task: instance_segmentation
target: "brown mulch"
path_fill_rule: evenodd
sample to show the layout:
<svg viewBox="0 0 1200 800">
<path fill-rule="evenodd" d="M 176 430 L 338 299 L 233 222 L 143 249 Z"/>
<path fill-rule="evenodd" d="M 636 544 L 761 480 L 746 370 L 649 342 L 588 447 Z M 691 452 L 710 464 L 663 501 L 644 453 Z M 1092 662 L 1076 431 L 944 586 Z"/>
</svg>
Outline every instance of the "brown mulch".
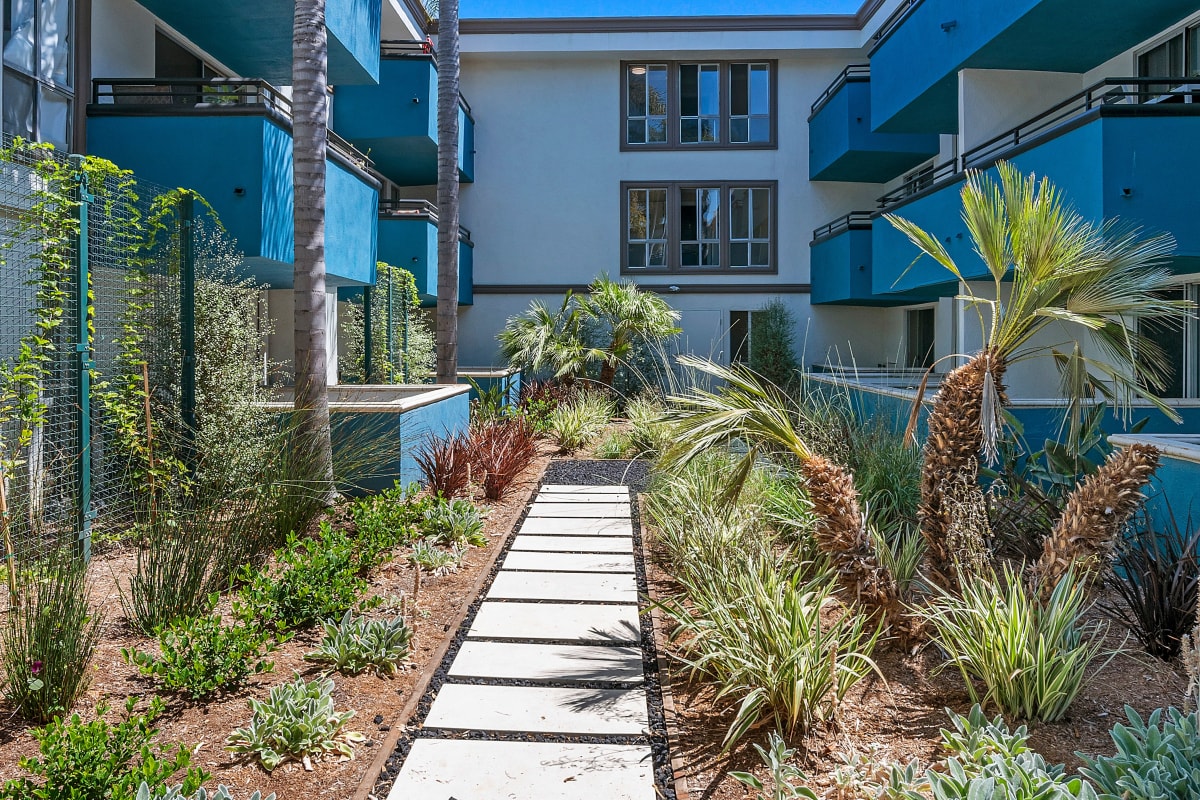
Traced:
<svg viewBox="0 0 1200 800">
<path fill-rule="evenodd" d="M 302 659 L 321 640 L 319 628 L 301 632 L 273 653 L 274 672 L 252 677 L 246 686 L 202 705 L 164 693 L 167 711 L 156 723 L 160 744 L 183 743 L 194 751 L 192 763 L 211 773 L 210 787 L 226 783 L 238 797 L 258 789 L 286 800 L 315 797 L 350 798 L 357 790 L 392 727 L 406 723 L 398 717 L 425 670 L 437 669 L 431 659 L 444 640 L 454 636 L 454 624 L 460 612 L 474 600 L 475 586 L 495 553 L 505 545 L 551 457 L 549 447 L 544 447 L 501 502 L 486 502 L 485 532 L 490 542 L 485 548 L 470 548 L 457 572 L 442 577 L 422 576 L 412 623 L 415 635 L 410 661 L 393 677 L 378 677 L 369 672 L 355 677 L 334 673 L 336 709 L 356 712 L 349 728 L 365 734 L 367 741 L 355 747 L 355 759 L 317 761 L 311 773 L 292 761 L 267 774 L 256 762 L 225 752 L 224 740 L 233 730 L 250 722 L 247 698 L 265 699 L 272 686 L 292 680 L 297 672 L 309 679 L 321 676 L 325 668 Z M 84 719 L 93 718 L 96 705 L 103 702 L 111 706 L 109 721 L 119 719 L 127 696 L 141 696 L 140 711 L 155 693 L 154 680 L 142 677 L 121 655 L 122 647 L 153 651 L 154 640 L 131 629 L 121 610 L 117 586 L 123 584 L 133 564 L 131 551 L 98 557 L 92 563 L 93 600 L 106 615 L 102 639 L 93 663 L 91 685 L 75 709 Z M 0 780 L 26 774 L 16 765 L 20 757 L 37 754 L 29 725 L 13 717 L 11 710 L 0 703 Z M 383 565 L 371 577 L 371 594 L 385 599 L 379 614 L 399 614 L 400 598 L 412 596 L 414 570 L 401 559 Z"/>
<path fill-rule="evenodd" d="M 873 675 L 853 689 L 840 710 L 840 726 L 819 728 L 794 745 L 809 787 L 823 797 L 848 800 L 858 795 L 838 792 L 833 773 L 854 756 L 873 765 L 917 760 L 925 767 L 939 757 L 940 728 L 950 727 L 945 708 L 966 714 L 972 704 L 959 673 L 954 668 L 937 672 L 942 660 L 935 648 L 928 646 L 913 654 L 890 647 L 878 649 L 874 658 L 886 682 Z M 1072 771 L 1082 764 L 1075 753 L 1110 754 L 1114 751 L 1109 732 L 1115 723 L 1124 721 L 1126 703 L 1144 717 L 1154 709 L 1183 703 L 1187 680 L 1181 669 L 1145 654 L 1119 623 L 1109 620 L 1108 645 L 1122 651 L 1100 673 L 1089 678 L 1063 721 L 1030 725 L 1030 746 L 1052 763 L 1063 763 Z M 672 756 L 680 758 L 690 800 L 742 800 L 755 796 L 727 774 L 731 771 L 750 771 L 771 784 L 753 743 L 765 743 L 767 727 L 753 732 L 726 754 L 720 746 L 736 711 L 737 701 L 726 697 L 717 702 L 713 684 L 701 678 L 692 680 L 689 671 L 671 658 L 670 677 L 676 711 L 674 725 L 679 744 Z M 652 562 L 646 565 L 651 597 L 660 599 L 680 592 L 651 549 Z"/>
</svg>

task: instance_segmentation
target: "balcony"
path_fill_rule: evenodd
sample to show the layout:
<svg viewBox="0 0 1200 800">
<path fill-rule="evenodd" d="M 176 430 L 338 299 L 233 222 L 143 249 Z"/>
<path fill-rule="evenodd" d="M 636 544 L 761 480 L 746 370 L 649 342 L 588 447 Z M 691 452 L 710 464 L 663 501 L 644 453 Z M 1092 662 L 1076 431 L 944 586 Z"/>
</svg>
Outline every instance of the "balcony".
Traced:
<svg viewBox="0 0 1200 800">
<path fill-rule="evenodd" d="M 437 74 L 433 52 L 425 42 L 385 42 L 380 67 L 379 83 L 375 86 L 338 86 L 333 106 L 333 127 L 361 150 L 370 154 L 380 172 L 397 184 L 407 186 L 431 185 L 437 182 Z M 473 182 L 474 162 L 474 122 L 468 105 L 462 100 L 459 111 L 459 176 L 463 182 Z"/>
<path fill-rule="evenodd" d="M 974 251 L 961 217 L 960 189 L 964 169 L 987 169 L 1000 159 L 1009 160 L 1023 171 L 1050 178 L 1082 216 L 1096 222 L 1117 218 L 1151 232 L 1169 232 L 1178 242 L 1171 266 L 1178 273 L 1200 271 L 1200 229 L 1195 225 L 1200 209 L 1195 187 L 1200 184 L 1200 164 L 1188 156 L 1200 136 L 1200 86 L 1185 78 L 1107 79 L 954 159 L 922 174 L 879 199 L 880 209 L 909 219 L 938 236 L 969 279 L 984 278 L 987 273 Z M 947 271 L 926 257 L 912 264 L 918 250 L 887 222 L 876 220 L 872 230 L 872 247 L 876 270 L 873 276 L 873 292 L 954 291 Z"/>
<path fill-rule="evenodd" d="M 916 294 L 876 294 L 872 285 L 872 212 L 853 212 L 815 230 L 810 245 L 811 304 L 829 305 L 883 306 L 912 304 L 929 300 L 931 296 Z"/>
<path fill-rule="evenodd" d="M 292 81 L 292 47 L 294 3 L 286 0 L 139 0 L 140 4 L 197 45 L 240 75 L 255 75 L 277 85 L 290 85 Z M 326 24 L 328 31 L 328 75 L 331 85 L 374 83 L 378 80 L 381 4 L 376 0 L 328 0 L 326 7 Z"/>
<path fill-rule="evenodd" d="M 813 104 L 809 118 L 810 180 L 884 183 L 938 154 L 939 140 L 937 134 L 889 134 L 871 132 L 870 69 L 868 65 L 851 65 L 846 68 Z"/>
<path fill-rule="evenodd" d="M 381 261 L 409 271 L 414 275 L 418 293 L 425 304 L 436 304 L 438 251 L 437 230 L 438 220 L 437 209 L 433 204 L 422 200 L 387 200 L 379 202 L 378 231 L 378 256 Z M 469 230 L 460 225 L 459 246 L 459 305 L 473 305 L 473 244 Z"/>
<path fill-rule="evenodd" d="M 1052 71 L 1083 74 L 1196 11 L 1195 0 L 1140 0 L 1135 5 L 1123 0 L 979 0 L 967 4 L 959 0 L 906 0 L 876 33 L 870 60 L 876 79 L 871 84 L 873 130 L 896 133 L 957 132 L 958 71 L 967 68 Z"/>
<path fill-rule="evenodd" d="M 94 81 L 92 101 L 87 108 L 89 150 L 159 184 L 193 188 L 210 203 L 246 255 L 246 270 L 258 280 L 275 288 L 291 287 L 294 240 L 293 214 L 294 198 L 290 100 L 262 80 L 101 80 Z M 378 181 L 367 171 L 369 163 L 365 156 L 331 133 L 328 151 L 326 198 L 326 260 L 330 286 L 370 284 L 374 279 Z"/>
</svg>

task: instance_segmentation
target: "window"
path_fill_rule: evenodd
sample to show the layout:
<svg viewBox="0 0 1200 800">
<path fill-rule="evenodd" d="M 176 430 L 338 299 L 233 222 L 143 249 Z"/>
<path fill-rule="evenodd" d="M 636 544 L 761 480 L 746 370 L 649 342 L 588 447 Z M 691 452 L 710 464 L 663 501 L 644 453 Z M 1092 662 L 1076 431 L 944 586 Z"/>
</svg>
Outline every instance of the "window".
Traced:
<svg viewBox="0 0 1200 800">
<path fill-rule="evenodd" d="M 74 95 L 72 75 L 71 28 L 73 24 L 73 5 L 71 0 L 5 0 L 3 7 L 4 24 L 3 47 L 3 130 L 11 134 L 50 143 L 61 149 L 70 149 Z"/>
<path fill-rule="evenodd" d="M 155 44 L 155 78 L 205 78 L 220 77 L 220 73 L 191 51 L 160 31 L 156 31 Z"/>
<path fill-rule="evenodd" d="M 730 147 L 771 148 L 775 146 L 775 62 L 711 62 L 665 63 L 631 62 L 622 64 L 623 125 L 621 149 L 701 149 Z"/>
<path fill-rule="evenodd" d="M 1180 78 L 1200 78 L 1200 26 L 1186 28 L 1137 56 L 1137 77 L 1148 78 L 1174 78 L 1178 84 Z M 1153 95 L 1163 94 L 1176 87 L 1173 83 L 1149 84 L 1144 87 L 1145 91 Z"/>
<path fill-rule="evenodd" d="M 713 271 L 777 271 L 774 232 L 776 220 L 775 182 L 690 182 L 654 184 L 622 184 L 624 272 L 676 270 Z"/>
<path fill-rule="evenodd" d="M 935 329 L 935 308 L 924 308 L 905 311 L 907 333 L 906 366 L 913 369 L 926 369 L 934 363 Z"/>
<path fill-rule="evenodd" d="M 1138 333 L 1158 344 L 1171 370 L 1165 377 L 1165 386 L 1156 392 L 1162 397 L 1175 399 L 1195 396 L 1195 369 L 1189 371 L 1188 365 L 1193 356 L 1189 357 L 1189 340 L 1195 336 L 1195 321 L 1190 318 L 1184 322 L 1176 320 L 1165 321 L 1157 318 L 1138 319 Z M 1168 300 L 1195 299 L 1196 285 L 1161 292 L 1160 296 Z"/>
</svg>

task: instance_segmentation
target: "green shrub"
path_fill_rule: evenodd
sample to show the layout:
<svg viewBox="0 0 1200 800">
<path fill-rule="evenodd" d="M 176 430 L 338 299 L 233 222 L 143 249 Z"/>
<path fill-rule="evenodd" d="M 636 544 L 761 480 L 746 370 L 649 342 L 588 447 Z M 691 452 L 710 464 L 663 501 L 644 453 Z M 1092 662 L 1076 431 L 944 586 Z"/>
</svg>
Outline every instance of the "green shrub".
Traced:
<svg viewBox="0 0 1200 800">
<path fill-rule="evenodd" d="M 786 387 L 797 377 L 800 366 L 795 354 L 795 316 L 782 300 L 774 298 L 760 309 L 752 313 L 751 320 L 750 355 L 750 368 L 779 387 Z"/>
<path fill-rule="evenodd" d="M 366 740 L 362 734 L 345 730 L 345 726 L 354 715 L 354 711 L 336 712 L 332 695 L 334 685 L 332 680 L 326 679 L 307 682 L 298 673 L 293 682 L 272 687 L 267 701 L 249 700 L 252 716 L 249 726 L 235 730 L 227 739 L 225 748 L 232 752 L 255 755 L 268 772 L 290 759 L 300 760 L 308 768 L 313 758 L 319 758 L 327 754 L 337 754 L 352 758 L 354 744 Z"/>
<path fill-rule="evenodd" d="M 634 396 L 626 405 L 625 414 L 630 424 L 629 434 L 631 447 L 636 450 L 638 457 L 654 457 L 665 450 L 672 444 L 670 424 L 665 420 L 665 408 L 661 400 L 653 395 L 644 393 Z"/>
<path fill-rule="evenodd" d="M 754 800 L 818 800 L 817 795 L 810 789 L 796 784 L 805 782 L 805 776 L 799 768 L 790 763 L 795 754 L 795 750 L 787 747 L 783 739 L 777 733 L 771 732 L 768 739 L 768 748 L 764 749 L 761 745 L 753 744 L 755 749 L 771 774 L 773 787 L 770 796 L 764 792 L 765 787 L 760 779 L 748 772 L 730 772 L 732 777 L 757 793 Z"/>
<path fill-rule="evenodd" d="M 331 664 L 336 671 L 346 674 L 357 674 L 369 668 L 374 668 L 377 674 L 393 674 L 397 666 L 409 653 L 412 640 L 412 630 L 401 615 L 391 620 L 372 620 L 360 617 L 356 618 L 349 610 L 339 623 L 324 622 L 324 636 L 316 651 L 305 655 L 306 659 L 314 662 Z"/>
<path fill-rule="evenodd" d="M 209 777 L 201 769 L 190 768 L 191 752 L 182 744 L 172 751 L 152 743 L 157 733 L 151 724 L 163 711 L 163 703 L 155 697 L 144 715 L 133 715 L 137 699 L 131 696 L 125 703 L 126 719 L 113 725 L 105 721 L 106 706 L 97 708 L 97 719 L 84 724 L 76 713 L 66 720 L 57 718 L 47 726 L 31 731 L 38 743 L 39 755 L 20 759 L 20 766 L 34 776 L 8 780 L 0 796 L 8 800 L 95 800 L 133 797 L 143 783 L 152 791 L 157 791 L 182 769 L 186 771 L 181 789 L 185 794 L 193 792 Z"/>
<path fill-rule="evenodd" d="M 102 617 L 91 608 L 85 562 L 66 553 L 50 555 L 42 562 L 28 564 L 32 569 L 20 604 L 10 610 L 0 628 L 0 684 L 6 687 L 7 698 L 18 715 L 36 722 L 45 722 L 68 711 L 88 687 L 88 667 L 99 641 Z"/>
<path fill-rule="evenodd" d="M 583 391 L 570 401 L 559 405 L 550 413 L 548 425 L 551 436 L 563 451 L 574 451 L 589 444 L 605 427 L 616 412 L 615 404 L 604 394 L 596 391 Z"/>
<path fill-rule="evenodd" d="M 183 786 L 174 786 L 166 788 L 158 792 L 153 792 L 147 783 L 143 783 L 139 788 L 134 800 L 234 800 L 234 796 L 229 788 L 224 785 L 218 785 L 217 791 L 210 795 L 205 788 L 198 788 L 194 794 L 186 794 Z M 264 798 L 260 791 L 256 791 L 246 799 L 249 800 L 275 800 L 276 796 L 273 792 Z"/>
<path fill-rule="evenodd" d="M 786 735 L 803 734 L 818 723 L 832 719 L 846 693 L 876 667 L 870 657 L 880 632 L 869 630 L 864 615 L 844 614 L 822 624 L 822 612 L 833 592 L 829 580 L 807 581 L 801 569 L 777 564 L 773 559 L 757 557 L 729 561 L 709 574 L 680 579 L 689 604 L 667 603 L 661 606 L 678 625 L 678 632 L 690 634 L 683 643 L 682 660 L 695 672 L 709 675 L 719 683 L 718 699 L 729 696 L 741 702 L 725 741 L 726 747 L 735 742 L 763 717 L 773 718 L 776 728 Z"/>
<path fill-rule="evenodd" d="M 879 796 L 893 800 L 1036 800 L 1097 800 L 1092 785 L 1079 778 L 1066 776 L 1062 765 L 1048 765 L 1042 757 L 1027 746 L 1028 733 L 1024 726 L 1010 733 L 1000 717 L 989 721 L 977 704 L 966 717 L 949 712 L 955 731 L 941 730 L 943 745 L 949 754 L 947 758 L 921 774 L 915 764 L 892 768 L 889 783 L 879 788 Z"/>
<path fill-rule="evenodd" d="M 412 541 L 417 535 L 417 528 L 430 501 L 426 498 L 418 497 L 419 486 L 402 488 L 397 481 L 395 486 L 374 495 L 358 499 L 351 505 L 351 516 L 357 532 L 356 545 L 359 551 L 364 554 L 364 561 L 377 562 L 386 553 L 401 544 Z"/>
<path fill-rule="evenodd" d="M 247 621 L 258 620 L 271 623 L 280 631 L 304 627 L 323 620 L 338 617 L 359 603 L 359 598 L 368 591 L 370 585 L 361 575 L 364 565 L 354 544 L 343 532 L 333 530 L 328 523 L 322 523 L 319 536 L 312 539 L 301 539 L 292 534 L 284 548 L 276 552 L 278 563 L 275 569 L 245 573 L 246 585 L 239 591 L 239 602 L 235 604 L 235 614 Z"/>
<path fill-rule="evenodd" d="M 463 550 L 457 546 L 446 549 L 441 548 L 428 541 L 417 541 L 408 557 L 409 562 L 419 569 L 436 576 L 443 576 L 457 570 L 461 563 L 463 556 Z"/>
<path fill-rule="evenodd" d="M 638 456 L 639 452 L 634 447 L 631 435 L 627 431 L 614 430 L 604 437 L 596 447 L 595 456 L 601 459 L 624 459 Z"/>
<path fill-rule="evenodd" d="M 978 577 L 961 587 L 961 598 L 944 592 L 922 613 L 933 628 L 932 638 L 950 657 L 946 664 L 958 667 L 973 701 L 996 705 L 1003 713 L 1017 718 L 1051 722 L 1061 719 L 1081 689 L 1083 679 L 1093 661 L 1104 651 L 1103 637 L 1107 626 L 1084 622 L 1085 594 L 1068 573 L 1045 604 L 1031 597 L 1012 570 L 1006 568 L 1002 576 Z M 975 680 L 981 681 L 986 689 L 981 698 Z"/>
<path fill-rule="evenodd" d="M 222 690 L 240 685 L 249 675 L 272 671 L 274 664 L 263 657 L 275 648 L 271 635 L 254 622 L 245 622 L 223 625 L 219 613 L 182 619 L 156 631 L 162 655 L 158 657 L 123 647 L 122 654 L 129 663 L 135 664 L 143 675 L 155 676 L 165 689 L 186 693 L 193 699 L 202 699 Z"/>
<path fill-rule="evenodd" d="M 488 538 L 483 534 L 484 520 L 479 511 L 471 502 L 464 500 L 440 500 L 425 511 L 421 527 L 421 537 L 432 543 L 454 546 L 468 545 L 482 547 L 488 545 Z"/>
<path fill-rule="evenodd" d="M 1126 800 L 1130 798 L 1145 798 L 1149 800 L 1192 800 L 1200 796 L 1200 739 L 1196 713 L 1186 714 L 1174 708 L 1155 710 L 1145 722 L 1132 708 L 1126 706 L 1129 725 L 1117 724 L 1110 733 L 1117 750 L 1114 755 L 1093 758 L 1080 754 L 1086 765 L 1079 771 L 1094 783 L 1101 800 Z"/>
</svg>

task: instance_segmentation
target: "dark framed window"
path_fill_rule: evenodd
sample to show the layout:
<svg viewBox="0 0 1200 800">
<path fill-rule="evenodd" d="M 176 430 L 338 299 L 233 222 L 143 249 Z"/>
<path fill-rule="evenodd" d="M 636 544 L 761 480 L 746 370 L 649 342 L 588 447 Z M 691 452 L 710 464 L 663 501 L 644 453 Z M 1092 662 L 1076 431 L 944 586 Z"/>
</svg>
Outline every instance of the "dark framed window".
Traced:
<svg viewBox="0 0 1200 800">
<path fill-rule="evenodd" d="M 769 149 L 776 147 L 777 93 L 776 81 L 777 65 L 775 61 L 711 61 L 679 62 L 621 62 L 622 131 L 621 148 L 625 150 L 662 149 L 717 149 L 724 148 Z"/>
<path fill-rule="evenodd" d="M 730 343 L 730 364 L 738 363 L 747 364 L 750 360 L 750 352 L 752 317 L 752 311 L 730 311 L 729 339 Z"/>
<path fill-rule="evenodd" d="M 906 367 L 924 369 L 932 366 L 934 362 L 935 330 L 936 313 L 934 308 L 911 309 L 905 312 L 907 333 L 906 360 Z"/>
<path fill-rule="evenodd" d="M 73 127 L 74 99 L 74 69 L 71 35 L 74 23 L 74 3 L 70 0 L 5 0 L 3 4 L 3 127 L 6 132 L 29 139 L 51 143 L 59 149 L 70 150 Z"/>
<path fill-rule="evenodd" d="M 621 184 L 622 222 L 622 273 L 677 271 L 708 272 L 777 272 L 777 182 L 690 181 L 686 182 L 629 182 Z"/>
</svg>

